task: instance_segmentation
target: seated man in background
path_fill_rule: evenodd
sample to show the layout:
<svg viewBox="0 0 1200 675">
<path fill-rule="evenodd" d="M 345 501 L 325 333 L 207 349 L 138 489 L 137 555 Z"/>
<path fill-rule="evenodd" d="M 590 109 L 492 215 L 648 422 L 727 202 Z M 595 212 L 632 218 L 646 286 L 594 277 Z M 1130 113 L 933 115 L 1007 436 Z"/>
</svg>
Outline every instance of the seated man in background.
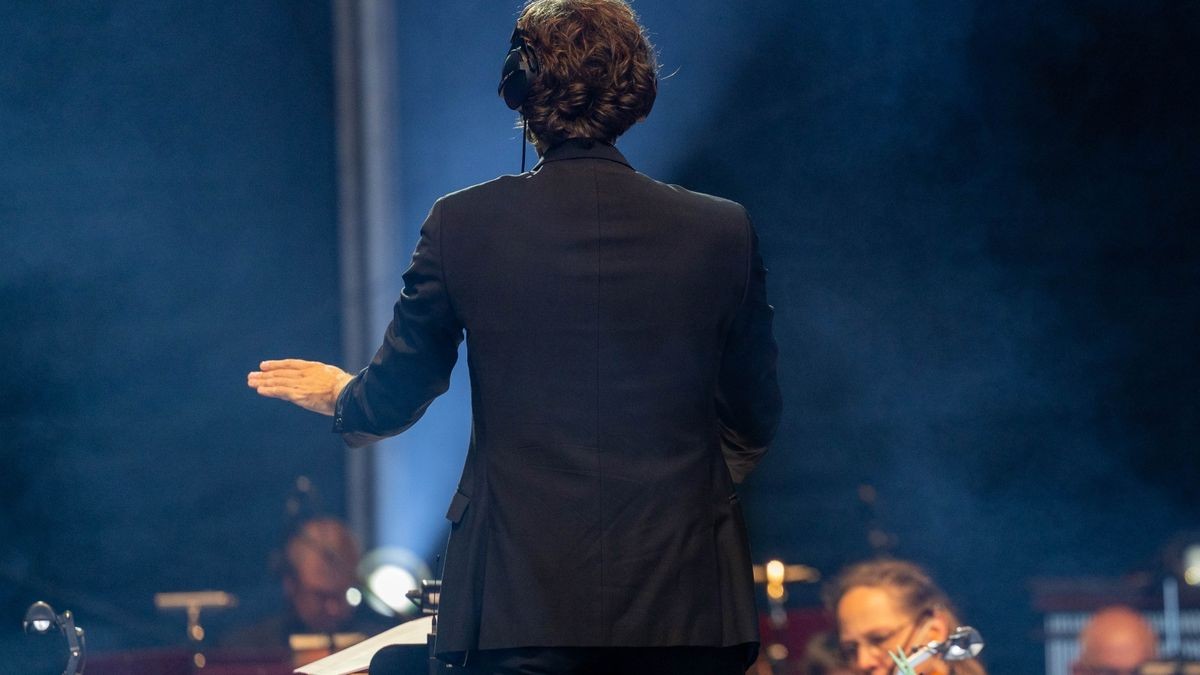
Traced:
<svg viewBox="0 0 1200 675">
<path fill-rule="evenodd" d="M 845 569 L 826 591 L 827 606 L 835 615 L 843 660 L 859 675 L 887 675 L 893 672 L 894 663 L 889 653 L 899 651 L 909 655 L 917 646 L 946 639 L 960 624 L 946 595 L 919 566 L 908 562 L 896 560 L 877 560 L 857 564 Z M 916 673 L 944 675 L 986 675 L 983 666 L 976 660 L 949 662 L 934 657 L 916 668 Z"/>
<path fill-rule="evenodd" d="M 289 648 L 307 651 L 336 651 L 364 638 L 385 630 L 395 624 L 352 601 L 347 592 L 356 586 L 360 551 L 356 538 L 340 520 L 328 517 L 320 517 L 301 523 L 289 537 L 284 547 L 280 575 L 287 609 L 250 626 L 234 631 L 223 643 L 226 647 L 272 649 Z M 319 647 L 314 640 L 293 640 L 292 636 L 325 636 L 326 647 Z M 347 638 L 334 642 L 332 635 L 359 634 L 358 640 Z"/>
<path fill-rule="evenodd" d="M 1158 640 L 1155 632 L 1141 614 L 1127 606 L 1110 606 L 1097 611 L 1081 631 L 1079 640 L 1081 649 L 1079 658 L 1072 666 L 1072 675 L 1134 675 L 1142 664 L 1156 657 Z"/>
</svg>

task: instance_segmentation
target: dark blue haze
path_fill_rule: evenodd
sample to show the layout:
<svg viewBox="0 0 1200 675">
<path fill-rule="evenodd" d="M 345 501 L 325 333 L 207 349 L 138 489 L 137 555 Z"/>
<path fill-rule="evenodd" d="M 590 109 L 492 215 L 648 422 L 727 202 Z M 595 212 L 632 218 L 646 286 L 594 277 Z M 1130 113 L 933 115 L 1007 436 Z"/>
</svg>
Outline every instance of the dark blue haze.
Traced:
<svg viewBox="0 0 1200 675">
<path fill-rule="evenodd" d="M 1193 0 L 842 2 L 640 2 L 635 3 L 659 48 L 665 75 L 656 112 L 620 145 L 635 165 L 657 177 L 745 202 L 762 236 L 777 317 L 786 412 L 778 443 L 745 490 L 755 553 L 815 565 L 827 574 L 872 554 L 865 535 L 870 521 L 895 534 L 893 553 L 926 564 L 986 636 L 992 673 L 1040 673 L 1043 659 L 1028 583 L 1033 576 L 1118 575 L 1157 568 L 1160 548 L 1180 529 L 1200 529 L 1200 121 L 1200 4 Z M 0 8 L 0 412 L 0 655 L 32 653 L 16 627 L 26 604 L 40 597 L 78 612 L 97 650 L 171 644 L 184 634 L 152 610 L 153 592 L 216 587 L 240 593 L 250 612 L 267 606 L 276 592 L 265 563 L 280 534 L 282 500 L 296 474 L 314 475 L 332 511 L 342 508 L 342 454 L 325 421 L 255 397 L 243 385 L 244 372 L 275 352 L 340 361 L 331 11 L 324 2 L 112 2 L 81 4 L 9 3 Z M 444 5 L 401 2 L 403 213 L 410 232 L 437 195 L 517 168 L 515 131 L 491 89 L 516 6 L 457 0 Z M 877 490 L 876 512 L 866 512 L 856 493 L 863 483 Z"/>
</svg>

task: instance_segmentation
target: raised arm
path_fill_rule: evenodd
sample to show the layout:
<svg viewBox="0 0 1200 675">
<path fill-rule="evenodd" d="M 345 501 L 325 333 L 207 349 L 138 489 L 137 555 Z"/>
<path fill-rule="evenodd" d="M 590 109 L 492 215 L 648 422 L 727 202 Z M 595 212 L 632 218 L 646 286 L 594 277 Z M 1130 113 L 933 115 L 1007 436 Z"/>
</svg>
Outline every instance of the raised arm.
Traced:
<svg viewBox="0 0 1200 675">
<path fill-rule="evenodd" d="M 404 285 L 382 343 L 370 364 L 355 376 L 328 364 L 292 359 L 263 362 L 261 371 L 250 373 L 248 383 L 263 395 L 288 400 L 307 409 L 334 416 L 334 428 L 352 446 L 363 445 L 376 439 L 400 433 L 419 419 L 432 401 L 448 388 L 450 373 L 457 360 L 457 349 L 463 338 L 463 329 L 450 303 L 442 267 L 440 201 L 433 208 L 424 225 L 410 266 L 403 275 Z"/>
<path fill-rule="evenodd" d="M 259 371 L 250 372 L 247 377 L 247 384 L 261 395 L 289 401 L 305 409 L 327 415 L 333 415 L 337 399 L 346 385 L 353 379 L 352 375 L 335 366 L 318 362 L 295 359 L 262 361 Z"/>
</svg>

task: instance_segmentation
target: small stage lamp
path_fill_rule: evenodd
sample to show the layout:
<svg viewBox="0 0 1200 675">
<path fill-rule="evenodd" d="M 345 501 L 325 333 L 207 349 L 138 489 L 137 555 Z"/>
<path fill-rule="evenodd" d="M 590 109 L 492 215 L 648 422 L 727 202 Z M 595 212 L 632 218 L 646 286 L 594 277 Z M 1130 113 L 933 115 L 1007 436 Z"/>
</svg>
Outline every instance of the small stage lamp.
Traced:
<svg viewBox="0 0 1200 675">
<path fill-rule="evenodd" d="M 52 607 L 45 602 L 37 601 L 28 608 L 24 617 L 23 626 L 26 633 L 38 635 L 48 634 L 57 627 L 66 637 L 69 655 L 64 675 L 82 675 L 85 657 L 84 630 L 75 626 L 73 615 L 69 610 L 60 615 L 56 613 Z"/>
<path fill-rule="evenodd" d="M 423 560 L 407 549 L 391 547 L 374 549 L 361 560 L 358 570 L 358 577 L 363 580 L 365 598 L 369 606 L 376 611 L 387 616 L 399 617 L 415 615 L 420 611 L 406 595 L 411 591 L 420 589 L 420 581 L 431 577 L 430 570 Z"/>
</svg>

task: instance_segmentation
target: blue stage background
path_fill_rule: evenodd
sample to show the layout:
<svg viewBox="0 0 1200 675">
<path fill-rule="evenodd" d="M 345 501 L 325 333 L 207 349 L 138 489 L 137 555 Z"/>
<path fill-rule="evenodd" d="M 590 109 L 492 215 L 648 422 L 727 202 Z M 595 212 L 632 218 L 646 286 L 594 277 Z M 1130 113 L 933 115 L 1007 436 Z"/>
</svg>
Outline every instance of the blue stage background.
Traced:
<svg viewBox="0 0 1200 675">
<path fill-rule="evenodd" d="M 636 167 L 659 178 L 739 200 L 748 206 L 762 236 L 777 319 L 786 412 L 778 443 L 744 491 L 756 555 L 812 564 L 826 573 L 871 554 L 869 526 L 892 534 L 891 551 L 927 565 L 989 639 L 987 662 L 998 673 L 1039 673 L 1043 659 L 1027 584 L 1034 576 L 1115 575 L 1159 569 L 1159 549 L 1179 530 L 1200 529 L 1200 409 L 1200 129 L 1199 6 L 1194 2 L 835 2 L 681 3 L 641 0 L 635 4 L 659 49 L 664 77 L 655 113 L 619 144 Z M 268 606 L 277 591 L 265 564 L 280 534 L 283 500 L 296 475 L 312 475 L 332 511 L 342 508 L 343 455 L 325 420 L 253 396 L 242 379 L 261 357 L 285 354 L 340 361 L 331 8 L 322 2 L 110 3 L 16 3 L 0 12 L 0 355 L 0 626 L 0 653 L 21 654 L 27 643 L 16 628 L 25 606 L 38 597 L 75 610 L 97 651 L 169 644 L 178 637 L 150 605 L 153 592 L 214 587 L 238 592 L 248 613 Z M 398 156 L 402 176 L 396 266 L 404 266 L 417 226 L 437 195 L 518 169 L 518 131 L 493 90 L 516 4 L 476 1 L 397 4 L 401 73 Z M 380 453 L 379 540 L 436 553 L 465 438 L 465 379 L 460 372 L 451 392 L 410 435 Z M 871 509 L 858 496 L 865 483 L 878 495 Z"/>
</svg>

